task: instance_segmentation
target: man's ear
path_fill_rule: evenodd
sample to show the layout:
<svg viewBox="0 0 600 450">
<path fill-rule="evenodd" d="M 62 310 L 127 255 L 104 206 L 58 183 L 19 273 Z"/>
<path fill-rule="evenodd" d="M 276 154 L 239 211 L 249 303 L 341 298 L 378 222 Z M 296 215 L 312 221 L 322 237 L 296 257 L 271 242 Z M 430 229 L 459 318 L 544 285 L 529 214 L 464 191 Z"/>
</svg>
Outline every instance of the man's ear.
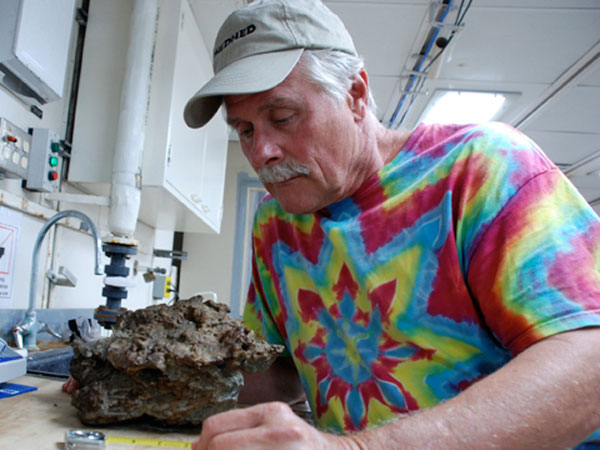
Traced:
<svg viewBox="0 0 600 450">
<path fill-rule="evenodd" d="M 350 90 L 349 88 L 347 97 L 349 106 L 352 111 L 356 121 L 362 120 L 366 115 L 368 109 L 369 99 L 369 89 L 368 76 L 364 68 L 354 77 Z"/>
</svg>

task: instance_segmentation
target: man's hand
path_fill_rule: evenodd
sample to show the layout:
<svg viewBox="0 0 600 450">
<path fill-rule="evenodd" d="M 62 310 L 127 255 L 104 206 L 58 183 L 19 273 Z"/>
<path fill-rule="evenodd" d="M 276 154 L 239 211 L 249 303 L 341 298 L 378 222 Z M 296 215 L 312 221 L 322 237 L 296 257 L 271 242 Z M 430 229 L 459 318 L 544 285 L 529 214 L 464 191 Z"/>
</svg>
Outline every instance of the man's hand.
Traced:
<svg viewBox="0 0 600 450">
<path fill-rule="evenodd" d="M 254 449 L 295 450 L 306 449 L 315 450 L 320 449 L 343 450 L 356 448 L 350 438 L 323 433 L 311 426 L 295 415 L 289 406 L 280 402 L 272 402 L 257 405 L 246 409 L 238 409 L 215 415 L 205 420 L 202 427 L 202 434 L 193 444 L 193 450 L 217 450 Z"/>
</svg>

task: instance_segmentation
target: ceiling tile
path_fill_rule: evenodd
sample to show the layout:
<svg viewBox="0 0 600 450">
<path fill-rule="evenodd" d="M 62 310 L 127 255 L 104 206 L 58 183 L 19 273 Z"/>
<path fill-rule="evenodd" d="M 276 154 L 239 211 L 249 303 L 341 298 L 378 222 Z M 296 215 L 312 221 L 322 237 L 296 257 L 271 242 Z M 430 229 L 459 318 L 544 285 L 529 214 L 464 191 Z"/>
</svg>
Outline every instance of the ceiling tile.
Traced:
<svg viewBox="0 0 600 450">
<path fill-rule="evenodd" d="M 533 116 L 527 124 L 526 128 L 532 130 L 558 131 L 592 133 L 600 133 L 600 87 L 577 86 L 570 89 L 566 92 L 560 94 L 556 98 L 549 106 Z"/>
<path fill-rule="evenodd" d="M 549 157 L 552 161 L 559 165 L 569 165 L 579 161 L 597 151 L 600 150 L 600 134 L 569 133 L 553 131 L 543 131 L 533 130 L 526 127 L 522 131 L 535 141 Z"/>
<path fill-rule="evenodd" d="M 578 190 L 587 201 L 590 202 L 600 199 L 600 188 L 596 189 L 591 189 L 584 187 L 580 187 L 575 184 Z M 596 213 L 600 214 L 600 205 L 596 205 L 593 209 L 597 212 Z"/>
<path fill-rule="evenodd" d="M 600 87 L 600 56 L 595 65 L 592 69 L 591 68 L 589 73 L 584 76 L 584 77 L 579 83 L 580 86 L 591 86 Z"/>
<path fill-rule="evenodd" d="M 405 62 L 410 56 L 411 48 L 428 9 L 428 3 L 414 4 L 370 2 L 325 2 L 333 12 L 340 16 L 352 36 L 358 53 L 365 58 L 365 64 L 370 74 L 377 75 L 397 76 L 402 72 Z"/>
<path fill-rule="evenodd" d="M 451 61 L 447 57 L 440 74 L 441 78 L 457 79 L 486 80 L 500 82 L 554 82 L 560 74 L 572 65 L 600 40 L 600 8 L 594 9 L 485 8 L 473 6 L 468 13 L 464 30 L 458 34 L 454 47 L 450 49 Z"/>
<path fill-rule="evenodd" d="M 504 7 L 521 8 L 541 8 L 545 9 L 552 8 L 559 8 L 572 9 L 577 8 L 598 9 L 598 0 L 476 0 L 477 6 L 488 7 L 496 7 L 500 6 Z"/>
</svg>

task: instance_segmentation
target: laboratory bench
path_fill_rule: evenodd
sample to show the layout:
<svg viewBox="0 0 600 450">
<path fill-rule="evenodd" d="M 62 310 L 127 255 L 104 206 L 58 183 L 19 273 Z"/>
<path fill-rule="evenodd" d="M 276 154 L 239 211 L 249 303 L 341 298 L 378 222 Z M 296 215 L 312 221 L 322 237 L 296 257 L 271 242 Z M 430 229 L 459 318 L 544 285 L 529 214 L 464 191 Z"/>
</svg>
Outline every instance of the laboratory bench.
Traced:
<svg viewBox="0 0 600 450">
<path fill-rule="evenodd" d="M 35 387 L 35 390 L 10 397 L 0 398 L 0 449 L 55 450 L 64 448 L 65 434 L 67 430 L 90 430 L 102 432 L 106 435 L 130 438 L 192 442 L 200 434 L 200 428 L 186 428 L 162 429 L 150 424 L 138 423 L 88 427 L 82 424 L 78 418 L 76 408 L 71 405 L 71 396 L 60 390 L 65 378 L 57 378 L 26 375 L 10 381 L 10 383 Z M 155 445 L 107 442 L 105 449 L 145 449 L 158 448 Z"/>
</svg>

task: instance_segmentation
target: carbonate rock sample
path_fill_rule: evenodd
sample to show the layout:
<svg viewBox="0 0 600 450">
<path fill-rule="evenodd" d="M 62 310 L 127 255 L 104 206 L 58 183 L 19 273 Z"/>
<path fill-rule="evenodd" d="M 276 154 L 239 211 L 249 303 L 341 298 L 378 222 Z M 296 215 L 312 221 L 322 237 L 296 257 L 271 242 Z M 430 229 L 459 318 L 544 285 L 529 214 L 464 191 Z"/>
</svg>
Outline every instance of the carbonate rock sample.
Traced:
<svg viewBox="0 0 600 450">
<path fill-rule="evenodd" d="M 71 364 L 71 374 L 81 387 L 72 394 L 72 404 L 77 408 L 80 420 L 86 424 L 105 424 L 140 419 L 166 425 L 199 425 L 207 416 L 236 407 L 239 390 L 243 384 L 241 371 L 252 373 L 266 370 L 283 350 L 283 346 L 271 345 L 255 339 L 251 331 L 242 326 L 242 322 L 227 315 L 229 309 L 226 305 L 204 300 L 200 295 L 168 306 L 163 304 L 123 313 L 113 327 L 112 336 L 92 342 L 76 341 L 72 343 L 74 354 Z"/>
</svg>

